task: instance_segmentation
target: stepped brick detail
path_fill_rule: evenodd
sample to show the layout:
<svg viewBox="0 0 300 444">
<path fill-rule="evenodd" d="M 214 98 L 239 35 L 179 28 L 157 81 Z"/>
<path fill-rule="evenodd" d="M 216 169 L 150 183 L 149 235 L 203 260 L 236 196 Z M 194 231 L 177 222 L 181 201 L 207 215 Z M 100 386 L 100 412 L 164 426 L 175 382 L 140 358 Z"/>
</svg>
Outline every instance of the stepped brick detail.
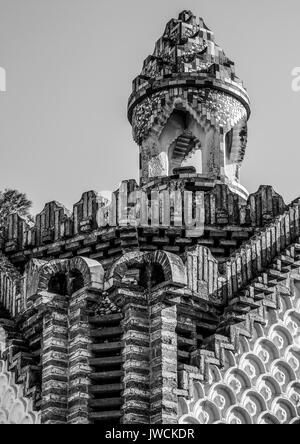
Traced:
<svg viewBox="0 0 300 444">
<path fill-rule="evenodd" d="M 273 264 L 272 274 L 259 276 L 252 288 L 257 288 L 256 301 L 251 310 L 247 302 L 238 310 L 235 306 L 235 317 L 230 309 L 219 329 L 219 333 L 207 338 L 202 348 L 193 353 L 192 361 L 195 367 L 187 367 L 182 370 L 179 394 L 179 424 L 300 424 L 300 387 L 299 383 L 300 367 L 299 265 L 299 244 L 289 248 L 285 253 L 290 259 L 288 263 L 279 257 Z M 239 311 L 240 322 L 235 321 Z M 252 291 L 249 286 L 246 291 Z"/>
<path fill-rule="evenodd" d="M 250 116 L 250 101 L 244 86 L 235 73 L 234 64 L 216 43 L 213 34 L 201 19 L 196 19 L 190 11 L 184 11 L 168 23 L 162 38 L 156 44 L 154 54 L 146 59 L 141 73 L 134 81 L 127 113 L 140 151 L 140 182 L 127 180 L 108 198 L 95 191 L 86 192 L 70 211 L 56 201 L 48 203 L 32 224 L 12 213 L 1 229 L 0 252 L 10 262 L 14 272 L 0 271 L 0 423 L 93 424 L 299 424 L 300 417 L 300 199 L 287 205 L 271 186 L 262 185 L 257 192 L 250 195 L 240 183 L 240 170 L 247 144 L 247 122 Z"/>
</svg>

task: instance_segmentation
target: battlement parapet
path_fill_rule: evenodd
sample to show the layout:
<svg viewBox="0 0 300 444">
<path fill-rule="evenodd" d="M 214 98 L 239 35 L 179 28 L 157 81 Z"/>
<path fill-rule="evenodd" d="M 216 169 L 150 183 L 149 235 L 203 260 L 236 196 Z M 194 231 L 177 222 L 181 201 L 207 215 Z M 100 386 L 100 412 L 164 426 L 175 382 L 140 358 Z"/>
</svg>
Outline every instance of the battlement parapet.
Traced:
<svg viewBox="0 0 300 444">
<path fill-rule="evenodd" d="M 269 186 L 261 186 L 257 192 L 249 196 L 247 202 L 231 191 L 227 185 L 204 182 L 188 176 L 180 181 L 172 181 L 141 188 L 132 180 L 122 182 L 119 189 L 113 194 L 110 202 L 95 191 L 85 192 L 79 202 L 74 205 L 72 212 L 68 211 L 64 206 L 55 201 L 46 204 L 42 212 L 37 215 L 35 222 L 32 226 L 16 213 L 11 215 L 4 230 L 4 237 L 2 241 L 2 251 L 8 255 L 45 246 L 54 245 L 61 241 L 79 241 L 91 236 L 98 231 L 126 228 L 140 229 L 175 229 L 184 231 L 183 237 L 202 238 L 206 230 L 223 230 L 229 227 L 234 230 L 240 232 L 245 241 L 250 237 L 242 234 L 243 229 L 253 234 L 256 228 L 262 227 L 286 210 L 286 206 L 282 198 Z"/>
</svg>

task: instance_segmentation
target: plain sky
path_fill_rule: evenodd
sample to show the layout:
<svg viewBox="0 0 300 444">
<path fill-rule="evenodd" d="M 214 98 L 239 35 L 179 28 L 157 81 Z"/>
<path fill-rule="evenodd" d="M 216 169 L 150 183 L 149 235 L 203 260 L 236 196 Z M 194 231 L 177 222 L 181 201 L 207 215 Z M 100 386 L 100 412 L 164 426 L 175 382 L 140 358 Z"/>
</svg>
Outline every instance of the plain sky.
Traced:
<svg viewBox="0 0 300 444">
<path fill-rule="evenodd" d="M 143 60 L 153 52 L 155 41 L 162 35 L 166 23 L 184 9 L 191 9 L 195 14 L 203 17 L 208 27 L 215 32 L 216 41 L 236 64 L 237 74 L 244 82 L 252 100 L 252 114 L 249 124 L 248 146 L 242 172 L 241 182 L 251 192 L 256 191 L 260 184 L 271 184 L 284 198 L 287 203 L 300 195 L 298 180 L 300 159 L 299 133 L 300 123 L 300 93 L 292 92 L 292 69 L 300 65 L 300 0 L 208 0 L 0 0 L 0 66 L 5 68 L 7 73 L 7 93 L 0 93 L 0 189 L 12 187 L 27 193 L 34 203 L 33 212 L 40 212 L 47 201 L 57 200 L 71 209 L 85 190 L 116 190 L 121 179 L 138 178 L 138 148 L 132 140 L 131 129 L 126 116 L 127 101 L 131 91 L 131 81 L 141 70 Z"/>
</svg>

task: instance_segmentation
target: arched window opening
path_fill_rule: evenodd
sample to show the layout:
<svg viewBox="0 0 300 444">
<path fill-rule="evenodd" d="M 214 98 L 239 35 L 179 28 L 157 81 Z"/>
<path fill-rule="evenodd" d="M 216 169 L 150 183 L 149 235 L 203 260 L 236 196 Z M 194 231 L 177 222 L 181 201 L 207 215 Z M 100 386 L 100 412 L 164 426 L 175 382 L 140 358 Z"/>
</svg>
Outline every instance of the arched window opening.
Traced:
<svg viewBox="0 0 300 444">
<path fill-rule="evenodd" d="M 227 133 L 225 137 L 226 155 L 226 159 L 229 160 L 230 160 L 231 152 L 232 152 L 233 136 L 233 129 L 228 132 Z"/>
<path fill-rule="evenodd" d="M 152 267 L 151 279 L 150 284 L 150 288 L 151 288 L 164 282 L 165 282 L 165 275 L 162 266 L 159 264 L 153 264 Z"/>
<path fill-rule="evenodd" d="M 202 152 L 200 148 L 195 148 L 197 149 L 192 150 L 189 154 L 183 161 L 181 165 L 181 168 L 189 168 L 194 169 L 195 173 L 200 174 L 202 174 Z"/>
<path fill-rule="evenodd" d="M 68 290 L 67 279 L 66 275 L 63 273 L 57 273 L 57 274 L 51 277 L 48 284 L 48 292 L 50 293 L 62 295 L 64 296 L 68 294 Z"/>
<path fill-rule="evenodd" d="M 150 264 L 142 269 L 141 272 L 141 277 L 140 281 L 141 285 L 145 288 L 150 289 L 164 282 L 165 282 L 165 277 L 163 269 L 161 265 L 159 264 Z"/>
<path fill-rule="evenodd" d="M 78 291 L 84 287 L 84 279 L 82 275 L 78 270 L 75 270 L 71 272 L 69 276 L 70 282 L 70 293 L 72 294 Z"/>
<path fill-rule="evenodd" d="M 160 135 L 159 140 L 161 147 L 168 149 L 171 143 L 185 131 L 188 127 L 189 116 L 187 112 L 183 109 L 174 109 L 167 122 L 161 134 Z M 179 105 L 176 106 L 179 107 Z"/>
</svg>

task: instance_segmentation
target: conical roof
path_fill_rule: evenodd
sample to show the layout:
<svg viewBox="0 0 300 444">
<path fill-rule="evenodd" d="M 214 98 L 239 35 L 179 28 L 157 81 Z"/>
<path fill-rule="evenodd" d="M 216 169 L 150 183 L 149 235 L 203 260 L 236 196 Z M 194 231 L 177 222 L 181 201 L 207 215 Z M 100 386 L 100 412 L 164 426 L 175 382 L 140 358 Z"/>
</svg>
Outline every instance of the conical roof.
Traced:
<svg viewBox="0 0 300 444">
<path fill-rule="evenodd" d="M 133 92 L 129 100 L 129 118 L 131 122 L 132 111 L 136 103 L 146 95 L 150 95 L 155 91 L 170 87 L 175 81 L 182 86 L 187 86 L 199 85 L 199 88 L 207 86 L 226 91 L 242 101 L 250 114 L 249 98 L 240 79 L 235 75 L 235 63 L 228 58 L 223 50 L 215 41 L 214 33 L 208 28 L 202 18 L 197 19 L 191 11 L 184 10 L 179 14 L 178 19 L 173 19 L 168 22 L 162 36 L 156 43 L 153 55 L 148 56 L 144 62 L 141 73 L 133 82 Z"/>
</svg>

